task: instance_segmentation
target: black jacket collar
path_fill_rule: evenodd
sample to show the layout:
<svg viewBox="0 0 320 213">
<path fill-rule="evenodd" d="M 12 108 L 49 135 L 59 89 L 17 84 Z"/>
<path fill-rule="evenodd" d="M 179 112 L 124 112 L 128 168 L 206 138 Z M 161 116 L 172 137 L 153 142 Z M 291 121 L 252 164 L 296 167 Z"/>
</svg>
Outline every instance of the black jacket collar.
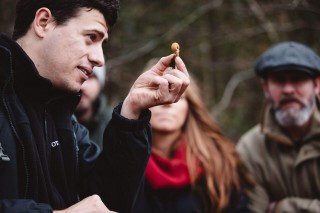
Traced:
<svg viewBox="0 0 320 213">
<path fill-rule="evenodd" d="M 49 79 L 44 78 L 40 75 L 33 62 L 23 49 L 13 40 L 4 34 L 0 34 L 0 44 L 5 51 L 1 51 L 0 54 L 5 54 L 4 58 L 10 59 L 2 64 L 9 64 L 12 68 L 10 71 L 6 69 L 0 72 L 7 72 L 5 75 L 13 79 L 13 85 L 14 89 L 19 93 L 17 94 L 23 95 L 35 100 L 48 102 L 53 99 L 66 96 L 70 97 L 76 97 L 76 99 L 79 99 L 79 94 L 69 94 L 65 92 L 55 89 L 53 85 Z"/>
</svg>

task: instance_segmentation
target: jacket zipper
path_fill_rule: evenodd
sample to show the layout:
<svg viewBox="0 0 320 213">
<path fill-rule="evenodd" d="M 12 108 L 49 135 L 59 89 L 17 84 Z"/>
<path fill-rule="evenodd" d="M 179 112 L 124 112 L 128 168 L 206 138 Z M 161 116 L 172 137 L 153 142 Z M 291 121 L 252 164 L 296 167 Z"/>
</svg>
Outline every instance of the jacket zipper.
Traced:
<svg viewBox="0 0 320 213">
<path fill-rule="evenodd" d="M 79 159 L 78 155 L 79 151 L 79 148 L 77 143 L 75 131 L 73 131 L 74 137 L 74 148 L 75 164 L 75 178 L 76 182 L 78 182 L 79 172 L 79 161 L 78 163 Z M 78 203 L 80 201 L 80 197 L 78 191 L 75 191 L 76 197 L 77 198 L 75 198 Z"/>
<path fill-rule="evenodd" d="M 47 110 L 45 105 L 44 114 L 44 122 L 45 128 L 44 126 L 45 130 L 45 138 L 46 140 L 48 144 L 49 142 L 48 131 L 47 116 L 48 116 L 47 113 L 48 115 Z"/>
<path fill-rule="evenodd" d="M 6 83 L 3 88 L 2 96 L 2 100 L 4 105 L 5 111 L 6 111 L 8 115 L 8 119 L 10 126 L 20 145 L 22 150 L 22 153 L 23 163 L 26 175 L 26 183 L 24 195 L 24 198 L 27 198 L 28 190 L 29 192 L 30 177 L 29 170 L 27 164 L 26 155 L 26 151 L 23 143 L 18 133 L 15 128 L 12 114 L 8 106 L 8 103 L 5 97 L 5 93 L 6 89 L 9 85 L 10 81 L 10 78 Z M 12 70 L 12 62 L 11 53 L 10 56 L 10 77 L 11 79 L 13 75 Z"/>
<path fill-rule="evenodd" d="M 74 148 L 75 166 L 75 177 L 76 183 L 78 182 L 79 178 L 79 147 L 77 141 L 76 132 L 75 134 L 74 124 L 72 120 L 71 120 L 73 128 L 73 132 Z M 79 202 L 80 202 L 81 199 L 80 198 L 78 190 L 75 191 L 76 197 L 76 201 Z"/>
<path fill-rule="evenodd" d="M 79 172 L 79 156 L 78 158 L 79 149 L 76 138 L 76 135 L 74 129 L 73 130 L 73 138 L 74 148 L 73 153 L 74 151 L 75 170 L 74 172 L 75 176 L 75 181 L 78 182 Z M 45 112 L 44 120 L 45 130 L 45 136 L 47 141 L 49 141 L 48 136 L 48 130 L 47 115 L 48 117 L 47 107 L 50 103 L 51 102 L 60 98 L 56 98 L 52 100 L 51 100 L 46 103 Z M 74 193 L 75 193 L 75 197 L 74 199 L 78 202 L 80 201 L 80 197 L 78 191 L 75 190 Z"/>
</svg>

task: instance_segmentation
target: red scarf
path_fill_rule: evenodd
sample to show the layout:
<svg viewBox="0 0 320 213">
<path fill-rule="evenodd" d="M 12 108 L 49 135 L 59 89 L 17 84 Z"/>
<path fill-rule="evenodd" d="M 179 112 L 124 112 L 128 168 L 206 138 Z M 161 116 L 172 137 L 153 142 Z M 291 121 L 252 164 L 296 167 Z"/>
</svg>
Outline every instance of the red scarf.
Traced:
<svg viewBox="0 0 320 213">
<path fill-rule="evenodd" d="M 186 147 L 185 142 L 182 138 L 178 147 L 172 159 L 165 158 L 158 155 L 152 152 L 147 166 L 145 172 L 145 176 L 147 181 L 151 184 L 152 188 L 157 189 L 163 188 L 182 187 L 187 185 L 191 183 L 191 181 L 188 170 L 186 159 Z M 197 169 L 197 179 L 203 174 L 203 167 L 202 169 L 197 161 L 196 165 Z"/>
</svg>

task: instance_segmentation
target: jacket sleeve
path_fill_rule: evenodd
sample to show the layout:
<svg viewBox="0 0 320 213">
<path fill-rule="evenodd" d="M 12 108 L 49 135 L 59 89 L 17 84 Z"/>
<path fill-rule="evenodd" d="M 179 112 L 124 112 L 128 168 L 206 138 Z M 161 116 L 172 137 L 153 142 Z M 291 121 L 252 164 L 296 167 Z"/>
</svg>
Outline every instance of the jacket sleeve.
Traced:
<svg viewBox="0 0 320 213">
<path fill-rule="evenodd" d="M 35 201 L 26 199 L 7 199 L 3 200 L 0 200 L 0 212 L 3 213 L 52 213 L 53 211 L 51 207 L 47 204 L 41 203 L 36 203 Z"/>
<path fill-rule="evenodd" d="M 275 211 L 275 213 L 279 213 L 298 212 L 303 212 L 307 213 L 320 212 L 320 200 L 318 199 L 309 199 L 293 197 L 289 197 L 289 198 L 282 199 L 282 200 L 278 202 Z"/>
<path fill-rule="evenodd" d="M 243 162 L 251 175 L 256 179 L 256 183 L 254 187 L 245 189 L 249 200 L 249 207 L 252 212 L 266 212 L 267 209 L 270 203 L 275 201 L 269 198 L 267 191 L 267 187 L 262 183 L 264 183 L 261 170 L 261 165 L 263 165 L 264 158 L 262 157 L 261 153 L 258 152 L 259 148 L 254 145 L 258 144 L 260 143 L 249 143 L 248 137 L 242 137 L 237 145 L 237 150 L 240 155 Z M 315 212 L 320 212 L 320 199 L 312 199 L 293 197 L 287 197 L 283 199 L 277 201 L 276 200 L 277 204 L 274 211 L 275 213 L 304 212 L 308 213 Z M 262 138 L 250 138 L 254 141 L 262 141 Z"/>
<path fill-rule="evenodd" d="M 260 213 L 264 213 L 267 209 L 270 202 L 268 194 L 263 185 L 259 184 L 262 182 L 259 170 L 259 166 L 255 163 L 253 157 L 251 152 L 250 154 L 250 147 L 252 148 L 250 144 L 246 141 L 242 139 L 241 139 L 237 145 L 237 150 L 245 166 L 250 174 L 255 178 L 255 182 L 254 186 L 248 187 L 245 190 L 246 195 L 248 198 L 248 206 L 251 212 Z"/>
<path fill-rule="evenodd" d="M 120 115 L 122 103 L 113 110 L 112 118 L 107 127 L 104 133 L 104 139 L 103 150 L 98 159 L 94 167 L 95 175 L 94 181 L 91 182 L 90 190 L 93 190 L 91 194 L 95 193 L 99 194 L 105 204 L 110 210 L 122 213 L 130 212 L 136 199 L 140 195 L 143 190 L 139 190 L 143 183 L 144 172 L 151 152 L 151 128 L 149 122 L 152 113 L 148 110 L 143 111 L 139 119 L 137 120 L 130 120 L 125 118 Z"/>
</svg>

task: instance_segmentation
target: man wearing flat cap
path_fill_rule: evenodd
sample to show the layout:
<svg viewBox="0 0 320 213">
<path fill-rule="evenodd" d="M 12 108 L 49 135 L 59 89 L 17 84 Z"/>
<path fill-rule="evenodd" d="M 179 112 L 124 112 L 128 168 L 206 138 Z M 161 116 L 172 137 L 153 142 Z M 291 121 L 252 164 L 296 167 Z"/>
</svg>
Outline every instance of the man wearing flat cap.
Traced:
<svg viewBox="0 0 320 213">
<path fill-rule="evenodd" d="M 320 72 L 320 57 L 308 47 L 299 43 L 290 41 L 276 44 L 259 57 L 255 66 L 255 74 L 262 79 L 262 85 L 266 100 L 261 122 L 243 135 L 237 145 L 237 149 L 248 170 L 256 181 L 256 186 L 247 189 L 249 200 L 249 206 L 252 212 L 288 212 L 292 213 L 305 212 L 320 212 L 320 112 L 318 94 L 320 90 L 319 76 Z"/>
</svg>

